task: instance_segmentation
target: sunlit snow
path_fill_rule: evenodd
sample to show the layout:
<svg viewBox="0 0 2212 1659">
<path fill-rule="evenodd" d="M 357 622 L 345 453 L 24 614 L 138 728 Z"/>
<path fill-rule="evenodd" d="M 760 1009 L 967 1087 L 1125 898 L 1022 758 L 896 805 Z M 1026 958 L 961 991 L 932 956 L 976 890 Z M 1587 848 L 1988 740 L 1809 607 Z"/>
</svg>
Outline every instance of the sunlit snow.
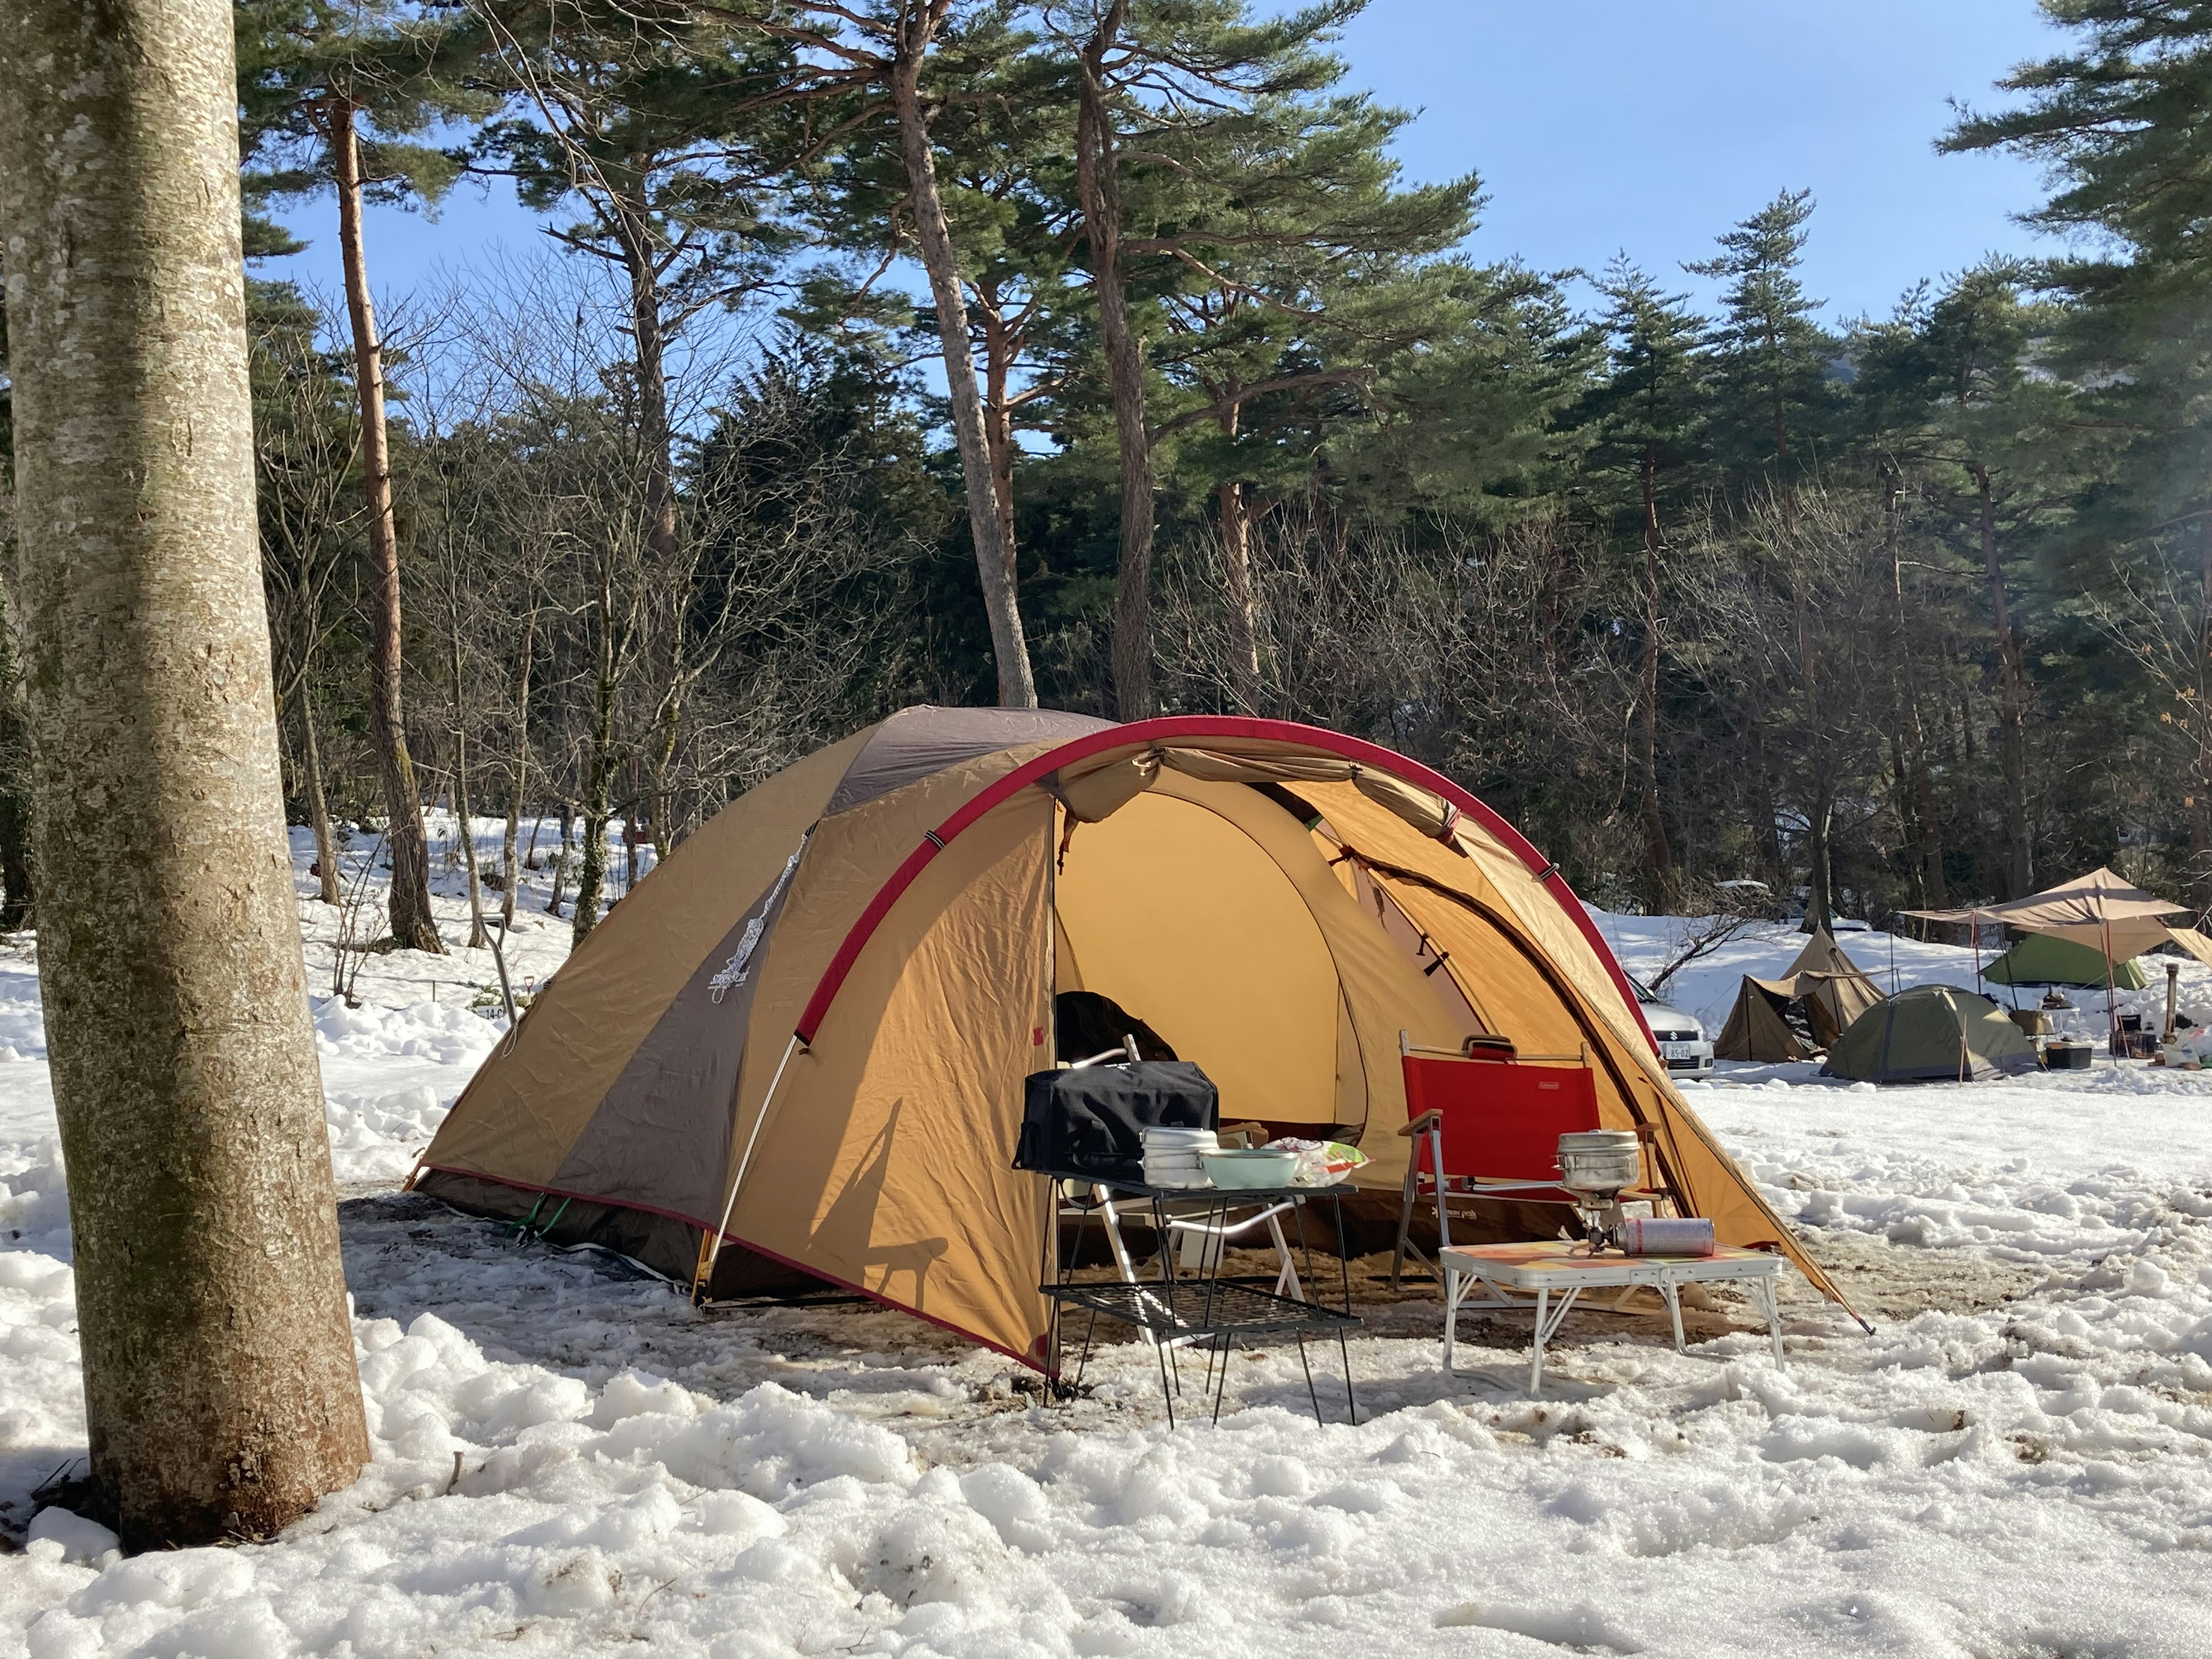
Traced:
<svg viewBox="0 0 2212 1659">
<path fill-rule="evenodd" d="M 861 1307 L 694 1311 L 679 1294 L 605 1257 L 518 1243 L 498 1227 L 392 1191 L 501 1030 L 489 953 L 371 957 L 350 1007 L 331 994 L 330 909 L 313 902 L 296 839 L 313 1004 L 375 1462 L 359 1483 L 272 1544 L 117 1559 L 99 1527 L 56 1509 L 31 1520 L 31 1489 L 84 1456 L 66 1221 L 31 952 L 0 954 L 0 1522 L 22 1549 L 0 1558 L 0 1655 L 557 1655 L 617 1650 L 747 1659 L 796 1654 L 1003 1655 L 2200 1655 L 2212 1649 L 2203 1586 L 2212 1506 L 2212 1076 L 2110 1066 L 2007 1085 L 1881 1091 L 1819 1080 L 1812 1066 L 1726 1067 L 1688 1097 L 1877 1325 L 1871 1337 L 1800 1286 L 1787 1306 L 1790 1369 L 1775 1371 L 1759 1333 L 1724 1304 L 1694 1316 L 1691 1353 L 1675 1356 L 1655 1322 L 1577 1316 L 1559 1336 L 1544 1399 L 1526 1395 L 1526 1325 L 1480 1328 L 1461 1376 L 1441 1375 L 1432 1289 L 1380 1305 L 1352 1350 L 1363 1420 L 1314 1425 L 1293 1350 L 1237 1356 L 1222 1424 L 1166 1429 L 1149 1352 L 1130 1345 L 1093 1356 L 1089 1399 L 1048 1407 L 1015 1367 L 902 1316 Z M 1739 939 L 1668 989 L 1717 1031 L 1741 972 L 1778 972 L 1802 941 L 1779 928 Z M 522 987 L 558 967 L 568 927 L 544 915 L 543 876 L 524 896 L 508 967 Z M 1633 969 L 1662 965 L 1682 922 L 1601 917 Z M 1898 981 L 1973 983 L 1971 953 L 1899 941 Z M 1842 941 L 1887 986 L 1890 941 L 1862 934 Z M 2182 1002 L 2212 1010 L 2212 978 L 2191 967 Z M 448 941 L 465 937 L 464 908 L 441 900 Z"/>
</svg>

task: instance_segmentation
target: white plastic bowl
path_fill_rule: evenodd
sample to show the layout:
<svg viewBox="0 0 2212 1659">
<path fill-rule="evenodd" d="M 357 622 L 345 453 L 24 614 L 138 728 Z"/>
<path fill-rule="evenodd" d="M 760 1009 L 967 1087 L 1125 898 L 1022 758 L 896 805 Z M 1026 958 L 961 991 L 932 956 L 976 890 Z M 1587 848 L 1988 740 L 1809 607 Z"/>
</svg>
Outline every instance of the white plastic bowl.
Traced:
<svg viewBox="0 0 2212 1659">
<path fill-rule="evenodd" d="M 1291 1183 L 1299 1163 L 1296 1152 L 1255 1149 L 1207 1152 L 1200 1155 L 1206 1175 L 1216 1187 L 1227 1189 L 1282 1188 Z"/>
</svg>

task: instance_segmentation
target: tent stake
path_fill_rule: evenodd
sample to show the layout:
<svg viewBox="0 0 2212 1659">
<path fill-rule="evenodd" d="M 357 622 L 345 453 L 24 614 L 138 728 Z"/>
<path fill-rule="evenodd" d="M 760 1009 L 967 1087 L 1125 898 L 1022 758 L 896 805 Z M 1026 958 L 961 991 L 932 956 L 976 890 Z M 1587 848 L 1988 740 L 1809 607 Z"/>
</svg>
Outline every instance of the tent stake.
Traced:
<svg viewBox="0 0 2212 1659">
<path fill-rule="evenodd" d="M 789 1060 L 800 1044 L 800 1039 L 795 1033 L 788 1042 L 760 1109 L 734 1176 L 717 1229 L 704 1255 L 693 1291 L 694 1301 L 701 1300 L 710 1279 L 734 1208 L 736 1198 L 748 1169 L 761 1130 Z"/>
</svg>

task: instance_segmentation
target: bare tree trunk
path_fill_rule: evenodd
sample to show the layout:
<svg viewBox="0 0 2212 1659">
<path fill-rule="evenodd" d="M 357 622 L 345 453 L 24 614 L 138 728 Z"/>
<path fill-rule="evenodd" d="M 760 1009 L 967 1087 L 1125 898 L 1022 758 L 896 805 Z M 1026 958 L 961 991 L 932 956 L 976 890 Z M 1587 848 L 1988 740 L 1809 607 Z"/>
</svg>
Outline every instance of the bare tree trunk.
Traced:
<svg viewBox="0 0 2212 1659">
<path fill-rule="evenodd" d="M 303 678 L 299 687 L 297 700 L 301 736 L 301 766 L 311 825 L 315 843 L 320 886 L 319 899 L 326 904 L 339 905 L 343 898 L 336 867 L 334 843 L 328 811 L 310 690 Z"/>
<path fill-rule="evenodd" d="M 514 712 L 517 732 L 514 761 L 510 773 L 507 816 L 502 847 L 502 872 L 505 884 L 501 904 L 503 930 L 512 931 L 523 870 L 518 854 L 520 821 L 526 793 L 529 749 L 528 729 L 529 696 L 535 631 L 535 612 L 525 616 L 522 647 L 515 685 Z M 534 852 L 535 825 L 531 843 Z"/>
<path fill-rule="evenodd" d="M 1977 465 L 1971 469 L 1977 488 L 1979 529 L 1999 659 L 2000 765 L 2004 784 L 2010 896 L 2021 896 L 2034 890 L 2033 841 L 2027 813 L 2024 739 L 2026 691 L 2021 641 L 2010 623 L 2004 573 L 1999 561 L 1992 483 L 1987 469 Z"/>
<path fill-rule="evenodd" d="M 1826 927 L 1833 908 L 1832 833 L 1834 793 L 1825 763 L 1820 763 L 1823 770 L 1807 811 L 1808 900 L 1802 930 L 1809 934 Z"/>
<path fill-rule="evenodd" d="M 919 91 L 919 78 L 927 52 L 949 8 L 950 0 L 907 0 L 897 23 L 897 46 L 888 79 L 913 205 L 917 249 L 928 276 L 939 325 L 951 425 L 963 475 L 970 527 L 994 646 L 1001 707 L 1036 708 L 1036 694 L 1011 572 L 1011 555 L 1001 536 L 1001 519 L 969 338 L 969 326 L 956 254 L 940 198 L 927 120 Z"/>
<path fill-rule="evenodd" d="M 1260 702 L 1260 665 L 1258 647 L 1258 609 L 1251 565 L 1252 512 L 1244 483 L 1232 478 L 1217 486 L 1232 692 L 1241 713 L 1257 714 Z M 1233 374 L 1221 386 L 1206 388 L 1227 406 L 1218 422 L 1224 436 L 1233 442 L 1237 436 L 1241 420 L 1240 382 Z"/>
<path fill-rule="evenodd" d="M 2193 896 L 2200 914 L 2212 906 L 2212 715 L 2202 694 L 2196 701 L 2197 780 L 2191 817 Z M 2212 529 L 2202 517 L 2194 522 L 2194 532 L 2198 539 L 2203 569 L 2202 603 L 2197 635 L 2197 685 L 2202 689 L 2212 684 Z"/>
<path fill-rule="evenodd" d="M 611 795 L 614 767 L 613 744 L 615 683 L 610 630 L 613 623 L 602 608 L 599 664 L 594 678 L 594 700 L 583 812 L 583 831 L 575 900 L 572 920 L 572 946 L 580 946 L 599 920 L 607 864 L 606 831 L 611 814 Z"/>
<path fill-rule="evenodd" d="M 1116 714 L 1124 721 L 1147 718 L 1155 712 L 1151 670 L 1152 649 L 1151 585 L 1156 524 L 1155 489 L 1146 416 L 1142 350 L 1130 320 L 1121 267 L 1121 213 L 1112 117 L 1106 100 L 1104 60 L 1118 40 L 1127 10 L 1127 0 L 1111 0 L 1091 39 L 1079 54 L 1080 74 L 1077 140 L 1078 180 L 1114 409 L 1121 477 L 1121 522 L 1112 649 Z"/>
<path fill-rule="evenodd" d="M 469 759 L 463 697 L 461 640 L 458 630 L 449 635 L 452 678 L 454 755 L 451 801 L 465 866 L 471 923 L 467 949 L 487 949 L 489 940 L 484 924 L 480 871 L 474 838 L 472 811 L 467 781 Z"/>
<path fill-rule="evenodd" d="M 1018 555 L 1015 533 L 1012 479 L 1015 449 L 1010 386 L 1016 343 L 1006 325 L 996 290 L 979 283 L 977 310 L 981 319 L 985 362 L 982 410 L 1008 589 L 1018 598 L 1019 585 Z"/>
<path fill-rule="evenodd" d="M 324 111 L 339 206 L 341 253 L 362 420 L 362 455 L 368 494 L 368 539 L 377 585 L 372 611 L 370 723 L 389 823 L 386 838 L 392 870 L 388 903 L 392 936 L 406 948 L 443 953 L 428 892 L 428 860 L 421 815 L 420 795 L 406 742 L 402 698 L 403 647 L 401 594 L 386 428 L 381 352 L 366 270 L 355 108 L 335 100 Z"/>
<path fill-rule="evenodd" d="M 40 971 L 69 1193 L 91 1470 L 132 1548 L 268 1535 L 354 1480 L 369 1452 L 338 1253 L 331 1173 L 283 811 L 270 657 L 258 551 L 242 272 L 232 15 L 218 0 L 8 0 L 0 6 L 0 220 L 6 223 L 20 532 L 42 896 Z"/>
<path fill-rule="evenodd" d="M 1641 473 L 1644 520 L 1645 611 L 1643 646 L 1639 730 L 1642 781 L 1641 804 L 1650 872 L 1649 896 L 1654 914 L 1670 914 L 1680 886 L 1662 806 L 1658 783 L 1657 744 L 1662 614 L 1662 540 L 1656 502 L 1657 445 L 1647 444 Z"/>
<path fill-rule="evenodd" d="M 650 216 L 640 204 L 619 197 L 611 203 L 629 284 L 631 319 L 637 376 L 641 447 L 646 463 L 645 500 L 649 544 L 656 556 L 664 560 L 675 556 L 678 538 L 665 371 L 665 343 Z"/>
<path fill-rule="evenodd" d="M 565 883 L 570 863 L 573 846 L 571 827 L 574 812 L 573 803 L 564 800 L 559 804 L 561 830 L 561 846 L 555 857 L 547 913 L 556 918 L 560 917 Z"/>
<path fill-rule="evenodd" d="M 1929 740 L 1922 712 L 1917 657 L 1907 636 L 1899 532 L 1903 493 L 1901 485 L 1893 477 L 1888 492 L 1886 519 L 1886 540 L 1892 576 L 1894 618 L 1903 673 L 1903 694 L 1914 819 L 1917 826 L 1917 861 L 1924 908 L 1942 908 L 1946 904 L 1946 884 L 1942 863 L 1942 830 L 1934 799 Z"/>
</svg>

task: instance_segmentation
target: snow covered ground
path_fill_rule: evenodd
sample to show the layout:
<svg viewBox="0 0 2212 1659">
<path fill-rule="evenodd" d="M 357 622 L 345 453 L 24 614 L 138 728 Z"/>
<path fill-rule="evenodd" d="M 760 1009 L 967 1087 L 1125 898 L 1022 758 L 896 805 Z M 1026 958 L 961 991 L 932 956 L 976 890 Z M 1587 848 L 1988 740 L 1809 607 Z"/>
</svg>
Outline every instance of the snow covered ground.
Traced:
<svg viewBox="0 0 2212 1659">
<path fill-rule="evenodd" d="M 554 1252 L 391 1189 L 497 1034 L 489 954 L 371 958 L 351 1008 L 326 999 L 332 917 L 314 902 L 295 848 L 374 1462 L 359 1483 L 271 1544 L 117 1559 L 99 1528 L 54 1509 L 30 1519 L 33 1488 L 83 1456 L 68 1240 L 31 957 L 0 954 L 0 1527 L 26 1543 L 0 1559 L 0 1654 L 198 1656 L 653 1653 L 736 1659 L 827 1653 L 974 1656 L 1315 1654 L 2192 1656 L 2212 1650 L 2204 1585 L 2212 1501 L 2212 1077 L 2110 1065 L 2008 1085 L 1881 1091 L 1819 1081 L 1807 1066 L 1731 1068 L 1690 1097 L 1877 1323 L 1873 1336 L 1805 1293 L 1790 1302 L 1788 1372 L 1727 1304 L 1694 1316 L 1692 1351 L 1676 1357 L 1651 1318 L 1571 1320 L 1542 1400 L 1526 1395 L 1526 1328 L 1493 1321 L 1457 1379 L 1438 1374 L 1433 1292 L 1377 1300 L 1352 1353 L 1361 1421 L 1322 1387 L 1330 1423 L 1313 1424 L 1294 1350 L 1237 1356 L 1221 1425 L 1166 1428 L 1149 1353 L 1128 1345 L 1092 1357 L 1089 1398 L 1045 1407 L 1024 1373 L 906 1317 L 862 1307 L 696 1311 L 665 1287 L 591 1255 Z M 1741 971 L 1778 971 L 1797 946 L 1783 934 L 1741 940 L 1669 988 L 1717 1025 Z M 519 985 L 557 966 L 568 931 L 544 915 L 541 877 L 509 950 Z M 1972 975 L 1970 954 L 1899 942 L 1904 982 Z M 1664 961 L 1669 921 L 1605 918 L 1633 968 Z M 1886 939 L 1844 941 L 1886 978 Z M 2212 1006 L 2212 981 L 2193 969 L 2182 988 Z M 465 911 L 446 899 L 448 940 L 465 936 Z"/>
</svg>

